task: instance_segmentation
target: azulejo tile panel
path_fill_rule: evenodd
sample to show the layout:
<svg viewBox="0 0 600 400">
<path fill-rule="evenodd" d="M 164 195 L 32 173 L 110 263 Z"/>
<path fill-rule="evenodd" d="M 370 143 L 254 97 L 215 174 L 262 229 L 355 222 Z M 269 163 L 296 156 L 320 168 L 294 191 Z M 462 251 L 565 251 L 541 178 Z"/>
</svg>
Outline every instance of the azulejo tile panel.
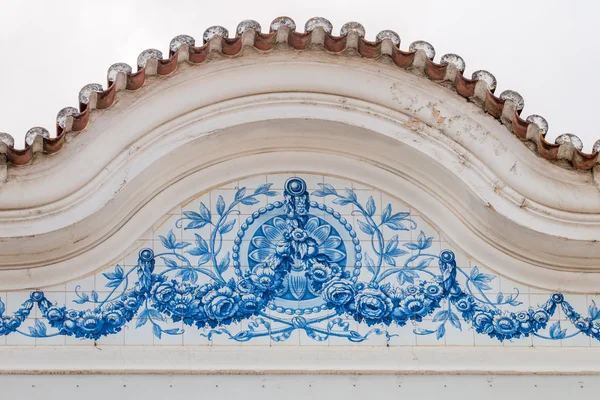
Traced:
<svg viewBox="0 0 600 400">
<path fill-rule="evenodd" d="M 379 190 L 338 178 L 317 175 L 289 174 L 255 176 L 217 188 L 181 204 L 158 221 L 116 265 L 74 282 L 29 292 L 0 293 L 0 345 L 83 345 L 97 342 L 106 345 L 363 345 L 421 345 L 592 346 L 600 341 L 600 312 L 593 296 L 546 293 L 492 274 L 452 247 L 427 217 Z"/>
</svg>

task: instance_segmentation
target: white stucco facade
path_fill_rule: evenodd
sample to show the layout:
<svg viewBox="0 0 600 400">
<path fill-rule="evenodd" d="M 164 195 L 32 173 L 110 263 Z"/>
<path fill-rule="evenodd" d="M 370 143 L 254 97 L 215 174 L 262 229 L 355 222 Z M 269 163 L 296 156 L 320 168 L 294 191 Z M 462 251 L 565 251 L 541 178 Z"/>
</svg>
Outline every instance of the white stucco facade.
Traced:
<svg viewBox="0 0 600 400">
<path fill-rule="evenodd" d="M 84 132 L 67 134 L 65 148 L 53 155 L 37 153 L 29 165 L 2 164 L 0 187 L 0 284 L 5 334 L 0 337 L 0 379 L 4 391 L 39 394 L 62 386 L 65 398 L 127 396 L 132 385 L 143 386 L 153 395 L 197 391 L 226 397 L 240 384 L 252 397 L 351 396 L 446 395 L 450 398 L 511 395 L 556 398 L 571 394 L 593 399 L 598 389 L 600 318 L 596 305 L 600 300 L 600 195 L 597 168 L 584 170 L 544 159 L 476 104 L 487 96 L 486 82 L 478 81 L 472 102 L 421 75 L 426 53 L 418 49 L 413 70 L 400 70 L 386 57 L 368 61 L 351 52 L 359 37 L 350 31 L 347 52 L 336 56 L 317 48 L 299 51 L 284 46 L 264 53 L 249 46 L 234 60 L 217 55 L 201 66 L 187 63 L 187 46 L 179 48 L 177 70 L 169 76 L 150 76 L 158 68 L 154 59 L 146 65 L 146 84 L 137 91 L 120 90 L 111 108 L 95 111 L 96 94 L 90 96 L 90 121 Z M 559 158 L 568 160 L 575 147 L 562 144 Z M 515 113 L 515 105 L 507 99 L 501 119 Z M 526 132 L 530 139 L 540 135 L 540 128 L 531 124 Z M 127 76 L 120 72 L 114 83 L 123 90 Z M 445 79 L 452 81 L 457 70 L 450 67 Z"/>
</svg>

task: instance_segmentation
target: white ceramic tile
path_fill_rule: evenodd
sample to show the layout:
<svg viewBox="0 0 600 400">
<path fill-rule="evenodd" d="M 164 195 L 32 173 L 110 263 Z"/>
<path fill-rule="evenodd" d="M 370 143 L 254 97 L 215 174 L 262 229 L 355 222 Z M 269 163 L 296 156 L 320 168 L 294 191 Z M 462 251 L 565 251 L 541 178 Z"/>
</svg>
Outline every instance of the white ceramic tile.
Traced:
<svg viewBox="0 0 600 400">
<path fill-rule="evenodd" d="M 200 335 L 208 332 L 209 328 L 198 329 L 196 326 L 183 325 L 184 332 L 182 336 L 184 346 L 207 346 L 211 345 L 211 341 L 205 336 Z"/>
<path fill-rule="evenodd" d="M 253 190 L 256 189 L 262 185 L 268 183 L 266 175 L 257 175 L 255 176 L 248 177 L 246 178 L 240 179 L 237 185 L 235 185 L 241 188 L 241 187 L 245 187 L 249 190 Z"/>
<path fill-rule="evenodd" d="M 134 318 L 125 330 L 124 335 L 124 339 L 125 345 L 153 345 L 154 341 L 153 325 L 150 321 L 146 322 L 143 326 L 137 327 L 138 320 Z"/>
<path fill-rule="evenodd" d="M 409 212 L 409 217 L 418 225 L 415 230 L 397 231 L 383 226 L 384 246 L 397 234 L 399 248 L 406 249 L 405 243 L 416 242 L 421 231 L 427 236 L 435 237 L 431 247 L 422 252 L 435 255 L 446 249 L 453 251 L 459 268 L 469 276 L 475 266 L 483 273 L 495 276 L 484 293 L 492 302 L 497 301 L 499 292 L 505 297 L 520 291 L 521 306 L 499 305 L 503 311 L 523 310 L 546 302 L 552 293 L 548 290 L 531 288 L 500 275 L 467 256 L 442 232 L 437 229 L 427 218 L 402 201 L 363 184 L 358 184 L 342 178 L 325 176 L 319 174 L 290 172 L 281 174 L 252 176 L 233 181 L 217 189 L 194 197 L 173 208 L 162 217 L 117 260 L 126 273 L 137 265 L 140 249 L 149 247 L 157 254 L 173 252 L 162 244 L 160 236 L 168 236 L 172 231 L 176 241 L 187 241 L 191 245 L 175 251 L 177 255 L 185 257 L 194 267 L 198 265 L 199 256 L 193 256 L 188 252 L 197 246 L 195 232 L 209 242 L 212 230 L 210 223 L 200 229 L 183 229 L 190 221 L 177 222 L 185 211 L 199 212 L 202 201 L 212 214 L 214 223 L 218 221 L 217 202 L 221 195 L 228 206 L 233 200 L 238 187 L 246 187 L 247 195 L 266 182 L 273 183 L 271 190 L 282 192 L 285 181 L 293 175 L 304 179 L 310 192 L 321 189 L 320 183 L 331 184 L 341 195 L 346 195 L 345 188 L 353 188 L 363 208 L 372 196 L 375 207 L 374 222 L 381 223 L 381 213 L 389 203 L 392 207 L 392 213 Z M 432 322 L 432 315 L 427 316 L 422 323 L 410 323 L 403 327 L 360 324 L 346 315 L 341 315 L 350 328 L 363 335 L 374 329 L 386 331 L 392 336 L 388 342 L 387 336 L 372 334 L 365 342 L 357 343 L 332 335 L 324 341 L 315 341 L 301 329 L 294 330 L 287 341 L 277 342 L 268 335 L 254 338 L 247 342 L 237 342 L 224 335 L 214 335 L 210 342 L 205 336 L 211 328 L 198 328 L 172 322 L 170 318 L 160 324 L 164 329 L 183 328 L 183 335 L 164 335 L 160 340 L 154 336 L 151 321 L 136 330 L 134 318 L 120 333 L 97 339 L 96 346 L 130 345 L 203 346 L 207 345 L 224 346 L 388 346 L 494 346 L 517 347 L 540 346 L 584 347 L 600 345 L 598 340 L 583 335 L 556 341 L 533 337 L 501 341 L 475 332 L 461 317 L 461 331 L 447 323 L 445 335 L 437 341 L 435 334 L 424 336 L 414 335 L 413 328 L 437 329 L 439 322 Z M 51 303 L 81 310 L 95 307 L 93 303 L 73 304 L 73 300 L 78 299 L 74 292 L 76 286 L 91 298 L 91 291 L 96 290 L 102 300 L 114 289 L 105 287 L 107 280 L 102 274 L 114 272 L 115 268 L 112 264 L 92 275 L 43 289 Z M 223 235 L 217 263 L 229 252 L 231 266 L 234 261 L 231 257 L 235 239 L 241 223 L 258 208 L 276 200 L 283 201 L 283 196 L 273 197 L 257 196 L 259 203 L 254 205 L 239 205 L 229 219 L 236 222 L 231 230 Z M 333 203 L 334 195 L 323 198 L 311 196 L 311 200 L 323 203 L 339 212 L 353 227 L 360 242 L 362 254 L 369 254 L 374 261 L 378 259 L 371 244 L 371 236 L 362 232 L 357 221 L 366 221 L 363 216 L 356 214 L 352 205 L 341 206 Z M 94 346 L 94 340 L 60 336 L 51 338 L 34 339 L 17 334 L 0 337 L 0 345 L 49 346 L 63 345 L 76 346 Z M 586 317 L 592 300 L 600 307 L 600 296 L 580 294 L 565 294 L 565 299 L 580 313 Z M 6 305 L 5 315 L 12 315 L 30 295 L 30 291 L 0 293 L 1 298 Z M 572 334 L 575 329 L 558 308 L 549 325 L 561 320 L 561 328 Z M 249 328 L 249 319 L 217 329 L 226 329 L 233 335 Z M 312 207 L 311 214 L 319 216 L 335 226 L 339 223 L 330 214 Z M 354 252 L 354 246 L 345 229 L 337 226 L 348 252 Z M 156 260 L 154 273 L 159 274 L 169 270 L 168 264 L 159 256 Z M 29 319 L 20 329 L 25 333 L 40 313 L 35 305 Z M 295 316 L 267 310 L 266 315 L 289 322 Z M 206 274 L 198 273 L 194 284 L 201 285 L 212 281 Z M 411 252 L 395 258 L 397 266 L 404 265 L 405 261 L 416 252 Z M 369 281 L 372 275 L 363 264 L 360 281 Z M 438 259 L 433 259 L 427 271 L 439 274 Z M 222 274 L 226 280 L 237 276 L 232 266 Z M 285 324 L 271 321 L 274 337 Z M 212 260 L 202 266 L 202 271 L 214 272 Z M 188 264 L 180 258 L 169 255 L 180 268 Z M 133 287 L 137 278 L 137 271 L 132 271 L 128 287 Z M 386 281 L 398 287 L 397 274 L 393 274 Z M 181 280 L 176 270 L 168 273 L 169 279 Z M 380 274 L 393 270 L 388 263 L 384 262 Z M 465 288 L 466 279 L 459 271 L 458 278 L 461 287 Z M 251 237 L 246 234 L 242 250 L 247 249 Z M 327 314 L 323 313 L 303 315 L 308 319 Z M 328 321 L 313 326 L 325 329 Z M 427 273 L 422 273 L 420 279 L 432 279 Z M 472 287 L 475 297 L 483 297 L 476 289 Z M 439 309 L 445 309 L 448 303 L 444 299 Z M 352 272 L 355 266 L 347 265 L 346 270 Z M 548 335 L 548 328 L 539 334 Z M 408 265 L 418 265 L 419 259 Z M 281 213 L 283 208 L 272 213 Z M 121 287 L 114 292 L 120 293 Z"/>
</svg>

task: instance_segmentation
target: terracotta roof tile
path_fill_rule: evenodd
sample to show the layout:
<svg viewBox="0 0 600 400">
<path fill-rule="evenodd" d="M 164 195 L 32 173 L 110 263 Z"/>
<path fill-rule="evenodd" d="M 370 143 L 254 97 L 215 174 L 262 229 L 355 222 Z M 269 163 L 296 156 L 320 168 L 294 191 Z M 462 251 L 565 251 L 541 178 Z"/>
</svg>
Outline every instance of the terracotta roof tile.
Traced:
<svg viewBox="0 0 600 400">
<path fill-rule="evenodd" d="M 259 22 L 248 20 L 242 21 L 236 29 L 236 38 L 229 38 L 228 30 L 219 26 L 211 26 L 203 33 L 203 44 L 197 47 L 193 37 L 186 35 L 179 35 L 172 39 L 169 46 L 169 55 L 166 59 L 158 49 L 147 49 L 138 56 L 136 73 L 128 64 L 116 63 L 110 67 L 107 74 L 108 85 L 106 90 L 99 84 L 89 84 L 83 87 L 79 94 L 79 109 L 67 107 L 59 111 L 56 122 L 57 137 L 51 138 L 47 130 L 41 127 L 34 127 L 26 133 L 24 149 L 15 149 L 14 140 L 10 135 L 0 132 L 0 154 L 5 154 L 9 163 L 16 165 L 26 165 L 37 152 L 55 153 L 63 147 L 66 133 L 81 131 L 87 126 L 90 110 L 108 108 L 115 102 L 118 90 L 137 90 L 143 86 L 147 75 L 169 75 L 177 69 L 179 62 L 204 63 L 211 51 L 217 51 L 226 56 L 237 56 L 245 46 L 252 46 L 261 51 L 271 51 L 276 43 L 285 44 L 297 50 L 303 50 L 315 45 L 332 53 L 340 53 L 351 47 L 364 58 L 390 57 L 394 64 L 401 68 L 420 71 L 430 79 L 451 87 L 460 95 L 472 99 L 487 112 L 496 118 L 520 139 L 533 142 L 540 156 L 550 160 L 566 160 L 576 169 L 587 170 L 599 163 L 600 139 L 595 143 L 591 154 L 582 153 L 582 141 L 576 135 L 568 134 L 560 135 L 553 144 L 544 139 L 549 128 L 546 120 L 538 115 L 531 115 L 523 120 L 520 115 L 525 100 L 515 91 L 509 90 L 495 96 L 496 80 L 492 73 L 482 70 L 474 72 L 470 78 L 464 76 L 465 61 L 454 53 L 442 56 L 439 63 L 434 62 L 435 48 L 425 41 L 414 41 L 406 52 L 400 49 L 400 38 L 397 33 L 387 30 L 378 33 L 375 42 L 365 40 L 365 28 L 355 21 L 342 25 L 340 36 L 332 36 L 332 24 L 326 19 L 319 17 L 312 18 L 305 23 L 304 32 L 296 32 L 296 23 L 288 17 L 278 17 L 270 25 L 269 33 L 262 33 Z M 126 79 L 118 79 L 122 74 Z"/>
</svg>

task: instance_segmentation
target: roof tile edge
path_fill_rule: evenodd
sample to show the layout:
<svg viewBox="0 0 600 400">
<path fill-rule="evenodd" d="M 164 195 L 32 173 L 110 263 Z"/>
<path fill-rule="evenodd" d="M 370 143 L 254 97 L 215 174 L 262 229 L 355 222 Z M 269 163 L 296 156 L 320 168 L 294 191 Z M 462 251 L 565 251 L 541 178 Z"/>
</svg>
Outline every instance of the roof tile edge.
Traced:
<svg viewBox="0 0 600 400">
<path fill-rule="evenodd" d="M 169 75 L 177 69 L 179 62 L 185 61 L 197 64 L 206 61 L 211 51 L 216 51 L 226 56 L 235 56 L 241 53 L 245 46 L 251 46 L 260 51 L 270 51 L 277 44 L 285 44 L 296 50 L 303 50 L 316 45 L 334 54 L 353 48 L 362 57 L 368 59 L 389 56 L 396 66 L 405 69 L 418 70 L 431 80 L 451 83 L 457 93 L 463 97 L 471 99 L 485 111 L 497 119 L 519 138 L 533 142 L 536 146 L 538 155 L 549 160 L 566 160 L 576 169 L 589 170 L 599 163 L 600 140 L 596 141 L 591 154 L 582 152 L 579 138 L 571 134 L 560 135 L 553 144 L 544 139 L 549 128 L 546 120 L 538 115 L 531 115 L 524 120 L 520 115 L 524 102 L 523 97 L 513 90 L 504 91 L 499 97 L 494 95 L 497 80 L 491 73 L 481 70 L 474 72 L 471 79 L 464 77 L 465 61 L 457 54 L 448 54 L 441 57 L 440 63 L 434 62 L 435 50 L 431 44 L 421 41 L 413 42 L 407 52 L 400 49 L 400 37 L 393 31 L 382 31 L 374 42 L 364 39 L 364 28 L 358 22 L 350 22 L 342 26 L 342 36 L 332 36 L 332 24 L 323 17 L 314 17 L 307 21 L 304 33 L 295 32 L 296 25 L 290 17 L 278 17 L 270 25 L 269 33 L 261 33 L 260 23 L 250 20 L 242 21 L 236 29 L 236 38 L 229 38 L 227 29 L 216 26 L 209 27 L 203 34 L 203 45 L 196 47 L 194 38 L 187 35 L 179 35 L 170 42 L 168 58 L 164 58 L 160 50 L 148 49 L 139 54 L 137 72 L 125 63 L 112 64 L 107 73 L 107 89 L 98 84 L 87 84 L 79 93 L 79 109 L 72 107 L 63 108 L 57 115 L 56 136 L 52 138 L 44 128 L 36 127 L 28 131 L 24 149 L 16 149 L 11 135 L 0 132 L 0 154 L 4 154 L 10 165 L 23 165 L 28 164 L 39 151 L 48 154 L 56 153 L 65 145 L 65 134 L 84 130 L 89 122 L 89 115 L 92 110 L 109 108 L 116 100 L 117 92 L 124 90 L 137 90 L 143 86 L 148 75 Z"/>
</svg>

